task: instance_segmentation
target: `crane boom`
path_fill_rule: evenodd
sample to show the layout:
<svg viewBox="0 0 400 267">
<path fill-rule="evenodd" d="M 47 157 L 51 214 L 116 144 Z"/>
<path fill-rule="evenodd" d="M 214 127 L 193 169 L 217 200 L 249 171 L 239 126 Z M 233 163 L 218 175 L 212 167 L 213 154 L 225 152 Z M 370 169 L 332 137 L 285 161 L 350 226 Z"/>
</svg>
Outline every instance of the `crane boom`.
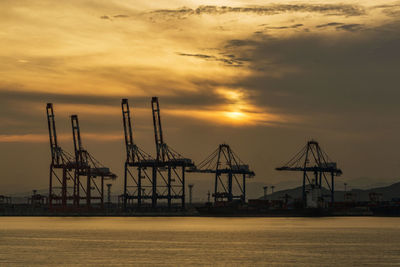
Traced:
<svg viewBox="0 0 400 267">
<path fill-rule="evenodd" d="M 128 102 L 128 99 L 122 99 L 121 103 L 123 119 L 125 142 L 127 157 L 127 161 L 129 162 L 133 162 L 135 158 L 133 153 L 133 149 L 132 149 L 134 145 L 132 129 L 130 114 L 130 110 Z"/>
<path fill-rule="evenodd" d="M 158 97 L 152 97 L 151 103 L 152 107 L 153 122 L 155 138 L 156 150 L 157 156 L 156 160 L 164 162 L 165 160 L 165 156 L 166 152 L 164 148 L 165 146 L 164 142 L 163 137 L 161 122 L 160 110 L 159 106 Z"/>
<path fill-rule="evenodd" d="M 54 164 L 60 164 L 60 159 L 61 157 L 60 152 L 60 148 L 58 145 L 56 130 L 55 122 L 55 118 L 54 114 L 53 105 L 52 103 L 47 103 L 46 109 L 47 113 L 48 126 L 50 143 L 52 162 Z"/>
<path fill-rule="evenodd" d="M 71 118 L 72 130 L 73 134 L 73 138 L 75 157 L 76 163 L 81 166 L 83 166 L 86 161 L 84 159 L 83 155 L 84 151 L 83 151 L 80 133 L 80 130 L 78 116 L 76 115 L 72 115 Z"/>
</svg>

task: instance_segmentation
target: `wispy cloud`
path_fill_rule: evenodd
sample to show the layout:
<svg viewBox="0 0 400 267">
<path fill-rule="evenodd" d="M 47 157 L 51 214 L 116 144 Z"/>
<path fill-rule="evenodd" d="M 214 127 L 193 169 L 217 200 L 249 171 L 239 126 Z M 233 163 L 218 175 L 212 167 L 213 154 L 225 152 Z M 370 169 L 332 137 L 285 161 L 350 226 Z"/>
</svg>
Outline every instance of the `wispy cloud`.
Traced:
<svg viewBox="0 0 400 267">
<path fill-rule="evenodd" d="M 364 26 L 361 24 L 343 24 L 345 25 L 337 26 L 336 29 L 339 30 L 343 30 L 353 32 L 359 31 L 359 30 L 363 29 Z"/>
<path fill-rule="evenodd" d="M 293 29 L 298 28 L 304 26 L 303 24 L 293 24 L 295 25 L 285 26 L 279 26 L 271 27 L 273 26 L 269 27 L 265 27 L 265 29 L 279 29 L 277 30 L 282 29 Z"/>
<path fill-rule="evenodd" d="M 387 4 L 378 5 L 373 7 L 371 8 L 373 9 L 382 9 L 385 14 L 391 17 L 398 17 L 400 14 L 400 2 L 398 1 L 393 3 Z"/>
<path fill-rule="evenodd" d="M 236 47 L 250 46 L 254 46 L 254 45 L 258 44 L 258 42 L 257 40 L 249 39 L 233 39 L 231 40 L 227 40 L 225 47 L 225 48 Z"/>
<path fill-rule="evenodd" d="M 320 13 L 328 15 L 357 16 L 365 14 L 365 10 L 362 6 L 346 4 L 269 4 L 271 5 L 242 7 L 220 6 L 208 5 L 204 6 L 200 6 L 194 9 L 186 7 L 175 9 L 161 9 L 152 11 L 151 14 L 178 18 L 184 18 L 190 16 L 206 14 L 209 15 L 220 15 L 230 13 L 243 13 L 259 15 L 271 15 L 290 12 L 303 12 Z"/>
<path fill-rule="evenodd" d="M 224 63 L 225 65 L 237 67 L 243 66 L 244 61 L 246 61 L 246 59 L 244 58 L 235 58 L 235 56 L 233 55 L 229 55 L 225 57 L 219 57 L 211 55 L 201 54 L 178 53 L 177 53 L 178 55 L 182 56 L 193 57 L 203 59 L 205 60 L 216 61 Z"/>
<path fill-rule="evenodd" d="M 331 22 L 329 23 L 321 24 L 316 26 L 316 28 L 321 28 L 332 27 L 336 27 L 342 25 L 343 25 L 343 23 L 337 22 Z"/>
<path fill-rule="evenodd" d="M 117 18 L 127 18 L 130 16 L 122 14 L 117 14 L 119 15 L 115 15 L 112 17 Z"/>
<path fill-rule="evenodd" d="M 120 19 L 129 18 L 130 16 L 123 14 L 118 14 L 116 15 L 104 15 L 100 16 L 100 19 L 108 20 L 112 21 L 114 19 Z"/>
<path fill-rule="evenodd" d="M 354 23 L 348 24 L 337 22 L 329 22 L 331 23 L 321 24 L 314 27 L 319 28 L 324 28 L 333 27 L 337 30 L 342 30 L 346 31 L 355 32 L 364 29 L 364 25 L 362 24 L 358 24 Z"/>
</svg>

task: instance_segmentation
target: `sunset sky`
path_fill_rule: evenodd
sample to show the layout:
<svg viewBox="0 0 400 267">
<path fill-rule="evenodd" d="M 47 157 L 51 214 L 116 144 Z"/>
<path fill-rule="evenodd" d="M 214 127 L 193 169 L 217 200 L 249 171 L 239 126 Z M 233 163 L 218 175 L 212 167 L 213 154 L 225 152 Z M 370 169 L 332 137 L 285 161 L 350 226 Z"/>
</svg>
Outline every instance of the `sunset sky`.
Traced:
<svg viewBox="0 0 400 267">
<path fill-rule="evenodd" d="M 142 1 L 110 0 L 36 1 L 2 0 L 0 6 L 0 195 L 47 188 L 50 157 L 45 109 L 46 102 L 54 102 L 58 132 L 63 149 L 72 152 L 72 134 L 69 117 L 72 113 L 79 115 L 84 146 L 98 159 L 120 176 L 113 189 L 116 193 L 122 190 L 123 165 L 125 153 L 120 105 L 120 98 L 128 98 L 132 109 L 136 143 L 146 151 L 155 155 L 150 102 L 152 96 L 159 96 L 165 140 L 171 147 L 198 163 L 225 141 L 257 174 L 249 188 L 249 197 L 262 196 L 262 185 L 275 185 L 277 190 L 301 185 L 300 174 L 275 172 L 274 168 L 286 162 L 311 138 L 316 139 L 345 174 L 337 180 L 337 188 L 342 190 L 344 181 L 352 188 L 389 184 L 400 180 L 400 1 L 338 1 L 334 0 L 308 1 Z M 210 175 L 189 175 L 189 181 L 195 184 L 195 198 L 204 198 L 213 181 Z"/>
</svg>

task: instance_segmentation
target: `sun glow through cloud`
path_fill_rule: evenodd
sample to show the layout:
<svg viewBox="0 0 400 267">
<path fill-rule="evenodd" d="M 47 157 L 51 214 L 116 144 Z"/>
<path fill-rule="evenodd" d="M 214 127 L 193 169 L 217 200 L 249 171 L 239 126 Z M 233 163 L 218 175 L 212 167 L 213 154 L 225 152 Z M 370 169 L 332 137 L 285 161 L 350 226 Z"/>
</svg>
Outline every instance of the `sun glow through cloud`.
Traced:
<svg viewBox="0 0 400 267">
<path fill-rule="evenodd" d="M 244 118 L 247 116 L 243 113 L 238 111 L 235 111 L 231 112 L 225 112 L 225 115 L 229 118 L 236 120 L 239 120 Z"/>
<path fill-rule="evenodd" d="M 196 110 L 192 109 L 188 110 L 170 109 L 165 110 L 166 113 L 177 116 L 193 117 L 199 119 L 219 124 L 239 126 L 244 125 L 269 125 L 278 123 L 287 122 L 291 119 L 282 115 L 270 113 L 263 108 L 257 107 L 250 102 L 249 97 L 243 90 L 224 88 L 218 88 L 215 92 L 223 98 L 224 104 L 214 106 L 210 106 L 201 110 Z"/>
<path fill-rule="evenodd" d="M 245 90 L 239 89 L 220 88 L 216 90 L 216 93 L 220 95 L 225 99 L 226 105 L 222 106 L 219 112 L 224 118 L 224 122 L 229 124 L 230 123 L 236 125 L 266 124 L 274 122 L 278 122 L 280 119 L 279 117 L 269 113 L 262 108 L 257 107 L 250 102 L 249 97 Z"/>
</svg>

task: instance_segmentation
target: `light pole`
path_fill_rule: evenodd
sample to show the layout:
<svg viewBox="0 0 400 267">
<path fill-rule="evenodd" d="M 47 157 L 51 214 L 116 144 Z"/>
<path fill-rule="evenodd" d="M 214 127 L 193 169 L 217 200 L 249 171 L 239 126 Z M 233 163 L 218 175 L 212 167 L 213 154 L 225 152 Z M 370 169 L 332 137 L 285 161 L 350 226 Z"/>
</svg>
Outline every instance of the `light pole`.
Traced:
<svg viewBox="0 0 400 267">
<path fill-rule="evenodd" d="M 268 199 L 267 198 L 267 192 L 268 186 L 264 186 L 263 188 L 264 192 L 264 200 Z"/>
<path fill-rule="evenodd" d="M 188 185 L 189 189 L 189 204 L 192 205 L 192 192 L 194 185 L 195 184 L 190 184 Z"/>
<path fill-rule="evenodd" d="M 112 184 L 108 184 L 106 185 L 107 187 L 107 203 L 110 204 L 111 204 L 111 188 Z"/>
</svg>

